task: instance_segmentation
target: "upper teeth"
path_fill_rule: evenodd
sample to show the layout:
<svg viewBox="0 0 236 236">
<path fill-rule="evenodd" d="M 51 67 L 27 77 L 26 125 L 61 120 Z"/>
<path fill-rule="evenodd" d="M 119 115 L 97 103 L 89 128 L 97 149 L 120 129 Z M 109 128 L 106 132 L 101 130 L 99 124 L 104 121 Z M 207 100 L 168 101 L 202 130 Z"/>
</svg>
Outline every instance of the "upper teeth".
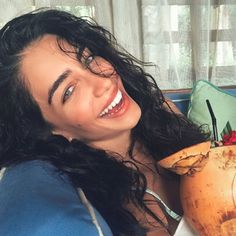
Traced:
<svg viewBox="0 0 236 236">
<path fill-rule="evenodd" d="M 100 116 L 102 116 L 108 113 L 108 111 L 115 107 L 121 100 L 122 98 L 122 94 L 120 90 L 119 89 L 113 101 L 100 113 Z"/>
</svg>

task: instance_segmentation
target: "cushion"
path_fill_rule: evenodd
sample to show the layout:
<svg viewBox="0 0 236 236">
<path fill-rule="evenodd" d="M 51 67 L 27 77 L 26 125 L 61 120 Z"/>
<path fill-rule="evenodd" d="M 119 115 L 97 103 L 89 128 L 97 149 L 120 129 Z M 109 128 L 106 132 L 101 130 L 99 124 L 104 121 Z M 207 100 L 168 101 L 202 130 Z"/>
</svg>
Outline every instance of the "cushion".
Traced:
<svg viewBox="0 0 236 236">
<path fill-rule="evenodd" d="M 187 115 L 190 120 L 199 125 L 207 124 L 212 133 L 212 120 L 207 105 L 206 100 L 208 99 L 210 103 L 215 116 L 216 117 L 218 134 L 218 139 L 221 140 L 221 134 L 227 123 L 229 121 L 231 126 L 233 130 L 236 130 L 236 96 L 228 93 L 224 90 L 220 89 L 209 82 L 204 80 L 200 80 L 196 82 L 193 88 L 192 93 L 190 98 L 190 102 Z"/>
<path fill-rule="evenodd" d="M 63 174 L 53 165 L 47 161 L 36 160 L 32 161 L 26 161 L 8 168 L 4 172 L 0 182 L 0 235 L 11 236 L 87 236 L 99 235 L 98 231 L 91 214 L 96 218 L 105 236 L 111 236 L 112 234 L 109 227 L 101 215 L 91 206 L 94 211 L 92 214 L 85 204 L 84 199 L 81 198 L 81 194 L 75 189 L 67 175 Z"/>
</svg>

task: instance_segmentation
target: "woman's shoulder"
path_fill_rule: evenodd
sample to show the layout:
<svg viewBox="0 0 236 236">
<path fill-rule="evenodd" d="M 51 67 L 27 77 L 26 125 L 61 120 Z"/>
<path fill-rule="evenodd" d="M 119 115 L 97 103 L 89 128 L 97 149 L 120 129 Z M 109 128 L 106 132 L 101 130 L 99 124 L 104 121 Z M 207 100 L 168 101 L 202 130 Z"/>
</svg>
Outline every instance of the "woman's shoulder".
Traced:
<svg viewBox="0 0 236 236">
<path fill-rule="evenodd" d="M 0 183 L 0 220 L 1 224 L 0 231 L 0 235 L 36 236 L 63 235 L 73 236 L 78 234 L 92 236 L 99 235 L 97 230 L 87 209 L 81 201 L 80 196 L 67 177 L 57 170 L 51 163 L 44 161 L 29 161 L 7 168 L 3 174 Z M 95 210 L 98 221 L 102 228 L 108 233 L 105 235 L 111 235 L 108 227 L 103 219 Z"/>
</svg>

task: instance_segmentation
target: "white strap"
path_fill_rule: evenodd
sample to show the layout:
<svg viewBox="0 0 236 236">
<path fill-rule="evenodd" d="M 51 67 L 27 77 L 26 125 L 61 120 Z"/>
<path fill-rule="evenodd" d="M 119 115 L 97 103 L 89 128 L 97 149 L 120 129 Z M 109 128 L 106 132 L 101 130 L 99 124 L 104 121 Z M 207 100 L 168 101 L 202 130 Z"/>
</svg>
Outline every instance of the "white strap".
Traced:
<svg viewBox="0 0 236 236">
<path fill-rule="evenodd" d="M 148 190 L 147 188 L 145 192 L 151 195 L 163 204 L 164 207 L 167 214 L 177 221 L 180 221 L 181 220 L 181 216 L 180 216 L 169 208 L 163 201 L 156 193 L 149 189 Z"/>
<path fill-rule="evenodd" d="M 82 189 L 80 188 L 78 188 L 78 192 L 82 202 L 86 207 L 89 212 L 92 219 L 92 221 L 96 227 L 98 232 L 99 236 L 104 236 L 103 232 L 102 231 L 101 227 L 98 222 L 93 206 L 92 206 L 86 197 Z"/>
<path fill-rule="evenodd" d="M 0 171 L 0 180 L 1 180 L 3 176 L 6 169 L 7 168 L 2 168 Z"/>
</svg>

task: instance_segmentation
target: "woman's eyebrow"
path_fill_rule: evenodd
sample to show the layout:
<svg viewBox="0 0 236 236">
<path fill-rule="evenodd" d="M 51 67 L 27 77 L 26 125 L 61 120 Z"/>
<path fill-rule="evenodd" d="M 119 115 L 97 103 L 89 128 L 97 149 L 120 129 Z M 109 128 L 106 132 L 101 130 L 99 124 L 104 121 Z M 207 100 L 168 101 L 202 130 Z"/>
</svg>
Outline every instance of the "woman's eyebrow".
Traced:
<svg viewBox="0 0 236 236">
<path fill-rule="evenodd" d="M 49 87 L 48 98 L 48 104 L 51 105 L 53 96 L 55 92 L 63 81 L 67 78 L 68 78 L 68 77 L 72 72 L 72 71 L 68 69 L 66 70 L 60 75 L 58 77 L 54 82 L 50 88 Z"/>
</svg>

